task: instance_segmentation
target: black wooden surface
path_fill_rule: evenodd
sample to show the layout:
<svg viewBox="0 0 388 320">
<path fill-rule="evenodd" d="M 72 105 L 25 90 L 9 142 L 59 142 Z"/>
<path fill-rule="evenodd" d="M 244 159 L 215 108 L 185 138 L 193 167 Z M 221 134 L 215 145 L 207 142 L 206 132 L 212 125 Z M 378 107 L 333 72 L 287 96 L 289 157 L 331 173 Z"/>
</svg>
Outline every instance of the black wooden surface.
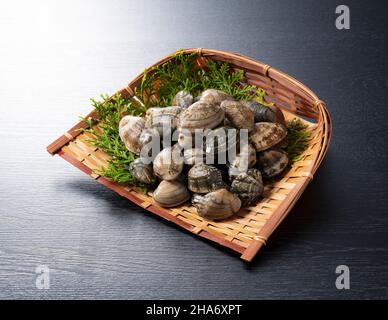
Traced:
<svg viewBox="0 0 388 320">
<path fill-rule="evenodd" d="M 388 258 L 387 99 L 387 7 L 383 1 L 347 1 L 351 15 L 351 30 L 335 29 L 335 8 L 341 1 L 145 1 L 66 1 L 31 2 L 2 1 L 0 8 L 0 298 L 157 298 L 211 299 L 230 298 L 246 299 L 267 298 L 388 298 Z M 98 184 L 58 157 L 51 158 L 44 148 L 90 110 L 89 97 L 96 97 L 101 93 L 113 93 L 150 64 L 181 47 L 206 47 L 240 52 L 263 61 L 292 75 L 313 89 L 327 104 L 333 118 L 334 134 L 329 152 L 313 181 L 290 214 L 252 264 L 245 264 L 230 251 L 198 238 L 139 208 Z M 345 263 L 350 269 L 350 290 L 337 290 L 335 286 L 335 267 Z M 42 264 L 50 267 L 50 290 L 38 290 L 35 286 L 35 267 Z"/>
</svg>

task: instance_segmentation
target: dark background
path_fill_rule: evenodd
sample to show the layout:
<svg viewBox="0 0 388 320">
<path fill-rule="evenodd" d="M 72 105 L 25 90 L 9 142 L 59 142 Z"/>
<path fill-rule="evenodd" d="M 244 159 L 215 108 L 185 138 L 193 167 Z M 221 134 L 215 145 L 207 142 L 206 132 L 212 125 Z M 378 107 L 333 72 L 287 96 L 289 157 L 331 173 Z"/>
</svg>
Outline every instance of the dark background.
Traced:
<svg viewBox="0 0 388 320">
<path fill-rule="evenodd" d="M 249 1 L 73 1 L 2 1 L 0 7 L 0 298 L 132 298 L 235 299 L 280 298 L 388 298 L 388 259 L 387 98 L 387 7 L 383 1 Z M 252 264 L 245 264 L 234 253 L 190 234 L 134 205 L 94 181 L 58 157 L 52 158 L 45 150 L 46 146 L 91 110 L 88 97 L 97 97 L 101 93 L 113 93 L 145 68 L 160 58 L 183 47 L 205 47 L 238 52 L 251 56 L 290 74 L 309 86 L 326 103 L 333 117 L 334 135 L 328 154 L 313 181 L 290 214 Z M 335 25 L 335 7 L 346 3 L 350 8 L 351 30 L 336 30 Z M 337 290 L 335 286 L 335 267 L 341 263 L 350 267 L 350 290 Z M 35 268 L 42 264 L 50 266 L 51 286 L 49 290 L 37 290 Z"/>
</svg>

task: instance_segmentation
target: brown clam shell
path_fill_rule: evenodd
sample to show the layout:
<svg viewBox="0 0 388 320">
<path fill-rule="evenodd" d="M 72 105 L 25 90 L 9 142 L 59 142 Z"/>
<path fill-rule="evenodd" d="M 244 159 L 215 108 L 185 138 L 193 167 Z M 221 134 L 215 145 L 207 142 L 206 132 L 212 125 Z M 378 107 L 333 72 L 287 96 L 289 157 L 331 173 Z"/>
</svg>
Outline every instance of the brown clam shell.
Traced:
<svg viewBox="0 0 388 320">
<path fill-rule="evenodd" d="M 190 199 L 190 194 L 188 190 L 185 185 L 177 181 L 168 181 L 164 180 L 160 182 L 158 187 L 154 190 L 153 194 L 153 198 L 155 202 L 159 205 L 163 207 L 174 207 L 179 205 L 185 202 Z"/>
<path fill-rule="evenodd" d="M 188 187 L 192 192 L 199 193 L 207 193 L 216 190 L 216 189 L 224 187 L 225 185 L 222 178 L 222 174 L 220 170 L 215 167 L 209 165 L 203 164 L 196 164 L 189 170 L 188 175 Z"/>
<path fill-rule="evenodd" d="M 199 100 L 206 102 L 210 104 L 215 104 L 220 105 L 222 101 L 227 100 L 233 100 L 233 98 L 228 94 L 220 90 L 214 89 L 208 89 L 204 91 L 203 91 L 199 97 Z"/>
<path fill-rule="evenodd" d="M 187 108 L 192 104 L 194 99 L 192 95 L 188 91 L 182 90 L 183 91 L 179 91 L 175 96 L 173 100 L 173 105 L 175 106 L 179 106 L 183 108 Z"/>
<path fill-rule="evenodd" d="M 258 154 L 258 161 L 263 177 L 267 178 L 271 178 L 280 174 L 284 171 L 287 166 L 289 162 L 288 156 L 285 152 L 278 150 L 268 150 Z"/>
<path fill-rule="evenodd" d="M 248 107 L 237 101 L 224 100 L 221 104 L 221 108 L 223 108 L 225 112 L 225 118 L 228 119 L 230 124 L 234 127 L 238 129 L 247 129 L 249 133 L 255 129 L 255 123 L 254 114 L 252 110 Z"/>
<path fill-rule="evenodd" d="M 282 125 L 277 123 L 265 122 L 260 122 L 255 124 L 255 130 L 250 137 L 250 141 L 257 151 L 262 151 L 270 148 L 277 144 L 284 139 L 287 135 L 287 129 Z"/>
<path fill-rule="evenodd" d="M 206 103 L 207 102 L 199 101 L 193 104 L 182 112 L 179 117 L 178 128 L 181 129 L 186 129 L 193 133 L 195 132 L 195 129 L 212 129 L 218 126 L 224 119 L 224 111 L 220 106 Z"/>
<path fill-rule="evenodd" d="M 226 219 L 227 218 L 238 212 L 241 207 L 241 200 L 235 195 L 226 189 L 219 189 L 203 196 L 201 195 L 194 195 L 192 199 L 192 204 L 196 207 L 198 215 L 207 219 L 216 220 Z"/>
<path fill-rule="evenodd" d="M 174 180 L 178 178 L 181 173 L 183 169 L 184 164 L 183 157 L 180 153 L 180 149 L 176 147 L 169 147 L 162 150 L 155 158 L 153 164 L 153 169 L 156 176 L 163 180 Z"/>
<path fill-rule="evenodd" d="M 139 140 L 141 133 L 145 126 L 145 119 L 140 117 L 128 115 L 123 117 L 120 121 L 119 126 L 119 135 L 128 150 L 135 154 L 140 154 L 141 148 L 142 146 Z"/>
<path fill-rule="evenodd" d="M 274 105 L 272 106 L 266 106 L 256 101 L 252 100 L 248 101 L 242 101 L 242 105 L 243 104 L 248 107 L 252 110 L 254 114 L 255 122 L 274 122 L 279 123 L 285 126 L 286 126 L 286 123 L 284 115 L 280 108 Z"/>
<path fill-rule="evenodd" d="M 137 181 L 142 182 L 146 184 L 152 184 L 155 180 L 155 176 L 153 171 L 153 167 L 151 162 L 147 162 L 144 158 L 139 158 L 135 160 L 130 164 L 129 169 L 132 175 Z"/>
</svg>

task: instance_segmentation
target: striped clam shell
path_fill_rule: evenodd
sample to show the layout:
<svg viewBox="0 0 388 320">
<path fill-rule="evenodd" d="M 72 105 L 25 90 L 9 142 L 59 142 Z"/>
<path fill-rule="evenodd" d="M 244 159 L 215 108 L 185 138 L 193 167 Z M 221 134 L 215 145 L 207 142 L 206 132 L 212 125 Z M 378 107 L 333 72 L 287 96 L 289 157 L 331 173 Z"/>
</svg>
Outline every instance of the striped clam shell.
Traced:
<svg viewBox="0 0 388 320">
<path fill-rule="evenodd" d="M 175 106 L 179 106 L 183 108 L 188 108 L 193 102 L 193 96 L 188 91 L 182 90 L 183 91 L 179 91 L 175 96 L 173 100 L 173 105 Z"/>
<path fill-rule="evenodd" d="M 140 154 L 141 148 L 142 146 L 139 140 L 141 133 L 145 125 L 145 119 L 140 117 L 128 115 L 122 118 L 119 123 L 119 135 L 121 139 L 124 143 L 127 149 L 131 152 L 135 154 Z"/>
<path fill-rule="evenodd" d="M 181 154 L 180 149 L 176 147 L 167 147 L 160 152 L 155 158 L 153 164 L 153 169 L 156 176 L 163 180 L 175 180 L 181 173 L 183 169 L 184 164 L 183 157 Z"/>
<path fill-rule="evenodd" d="M 227 100 L 233 100 L 233 98 L 228 94 L 220 90 L 214 89 L 208 89 L 204 91 L 203 91 L 199 97 L 199 100 L 202 101 L 206 102 L 210 104 L 215 104 L 220 105 L 222 101 Z"/>
<path fill-rule="evenodd" d="M 281 110 L 276 106 L 266 106 L 256 101 L 250 100 L 252 101 L 246 101 L 242 102 L 242 103 L 253 111 L 254 115 L 255 122 L 272 122 L 279 123 L 285 126 L 286 126 L 286 123 L 285 118 Z"/>
<path fill-rule="evenodd" d="M 262 151 L 268 149 L 277 144 L 284 139 L 287 135 L 287 129 L 282 125 L 277 123 L 265 122 L 260 122 L 255 124 L 255 130 L 250 137 L 250 141 L 257 151 Z"/>
<path fill-rule="evenodd" d="M 192 198 L 192 203 L 196 208 L 199 215 L 207 219 L 216 220 L 226 219 L 227 218 L 238 212 L 241 207 L 241 200 L 235 195 L 226 189 L 219 189 L 205 195 L 201 195 L 195 194 Z"/>
<path fill-rule="evenodd" d="M 278 150 L 268 150 L 258 154 L 258 160 L 259 166 L 263 175 L 263 177 L 267 178 L 271 178 L 278 175 L 284 171 L 287 166 L 289 162 L 288 156 L 285 152 Z"/>
<path fill-rule="evenodd" d="M 222 154 L 224 154 L 226 159 L 227 152 L 230 150 L 232 151 L 236 151 L 238 140 L 238 134 L 237 130 L 233 128 L 220 127 L 215 129 L 208 131 L 205 136 L 205 150 L 207 154 L 213 154 L 216 160 L 218 155 L 222 157 Z"/>
<path fill-rule="evenodd" d="M 155 175 L 154 175 L 152 163 L 147 161 L 143 158 L 139 158 L 135 160 L 130 164 L 129 169 L 132 175 L 137 181 L 142 182 L 148 184 L 152 184 L 155 180 Z"/>
<path fill-rule="evenodd" d="M 156 128 L 161 136 L 163 135 L 163 127 L 169 132 L 177 128 L 177 124 L 179 115 L 182 112 L 183 108 L 179 106 L 170 106 L 168 107 L 155 107 L 147 109 L 146 118 L 146 122 L 145 124 L 146 128 Z"/>
<path fill-rule="evenodd" d="M 241 173 L 246 172 L 247 169 L 253 167 L 256 163 L 257 162 L 256 151 L 252 144 L 247 144 L 243 146 L 242 146 L 240 150 L 240 152 L 234 159 L 231 163 L 229 169 L 229 176 L 232 180 L 234 176 L 235 176 Z"/>
<path fill-rule="evenodd" d="M 246 206 L 255 201 L 259 199 L 263 192 L 264 188 L 260 173 L 258 170 L 254 170 L 253 175 L 249 174 L 252 172 L 242 173 L 235 177 L 232 183 L 231 188 L 231 192 L 237 195 L 240 199 L 242 203 L 242 206 Z"/>
<path fill-rule="evenodd" d="M 192 192 L 199 193 L 207 193 L 223 187 L 225 186 L 222 178 L 222 174 L 220 170 L 215 167 L 209 165 L 203 164 L 196 164 L 189 170 L 188 175 L 188 187 Z"/>
<path fill-rule="evenodd" d="M 219 125 L 224 119 L 224 111 L 220 106 L 206 103 L 202 101 L 198 101 L 182 112 L 179 117 L 178 128 L 181 129 L 186 129 L 193 133 L 195 132 L 195 129 L 212 129 Z"/>
<path fill-rule="evenodd" d="M 184 149 L 183 156 L 185 164 L 190 165 L 200 164 L 204 163 L 205 154 L 203 150 L 198 148 L 191 148 L 187 149 Z"/>
<path fill-rule="evenodd" d="M 255 129 L 255 121 L 254 112 L 250 108 L 239 102 L 235 101 L 226 100 L 221 103 L 221 107 L 225 110 L 225 118 L 228 119 L 230 124 L 234 127 L 238 129 L 247 129 L 249 133 Z"/>
<path fill-rule="evenodd" d="M 185 202 L 190 199 L 190 194 L 188 190 L 185 185 L 177 181 L 168 181 L 164 180 L 160 182 L 158 187 L 154 190 L 153 194 L 153 198 L 155 202 L 159 205 L 163 207 L 174 207 L 179 205 Z"/>
</svg>

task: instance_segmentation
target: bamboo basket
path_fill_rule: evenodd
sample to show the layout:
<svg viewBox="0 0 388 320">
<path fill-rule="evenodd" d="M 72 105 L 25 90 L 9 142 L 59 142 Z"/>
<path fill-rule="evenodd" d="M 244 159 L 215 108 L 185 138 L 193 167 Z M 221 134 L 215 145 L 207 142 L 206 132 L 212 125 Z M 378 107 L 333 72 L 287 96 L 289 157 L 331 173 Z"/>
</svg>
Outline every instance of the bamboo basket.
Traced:
<svg viewBox="0 0 388 320">
<path fill-rule="evenodd" d="M 187 203 L 175 208 L 167 209 L 156 205 L 152 199 L 152 191 L 147 194 L 135 187 L 115 183 L 95 173 L 95 169 L 99 169 L 107 164 L 109 155 L 88 143 L 89 133 L 82 133 L 81 129 L 87 127 L 83 122 L 79 122 L 47 147 L 47 151 L 52 155 L 57 154 L 64 159 L 100 183 L 145 209 L 165 219 L 170 221 L 195 234 L 229 248 L 241 254 L 241 258 L 246 261 L 251 261 L 277 227 L 290 211 L 300 197 L 321 163 L 327 151 L 330 142 L 332 131 L 330 115 L 325 105 L 309 88 L 290 76 L 266 64 L 239 54 L 209 49 L 196 48 L 182 50 L 185 55 L 196 51 L 201 59 L 212 59 L 217 61 L 228 62 L 236 70 L 241 69 L 245 71 L 245 83 L 255 85 L 266 90 L 266 99 L 281 108 L 287 120 L 298 116 L 307 125 L 312 134 L 307 148 L 300 159 L 281 179 L 265 186 L 264 199 L 254 205 L 241 209 L 239 213 L 231 218 L 218 222 L 206 220 L 197 215 L 194 207 Z M 140 83 L 144 73 L 141 73 L 118 93 L 129 98 L 134 96 L 135 89 Z M 169 55 L 157 62 L 152 66 L 158 66 L 172 59 L 173 55 Z M 98 121 L 96 114 L 92 111 L 88 116 Z"/>
</svg>

